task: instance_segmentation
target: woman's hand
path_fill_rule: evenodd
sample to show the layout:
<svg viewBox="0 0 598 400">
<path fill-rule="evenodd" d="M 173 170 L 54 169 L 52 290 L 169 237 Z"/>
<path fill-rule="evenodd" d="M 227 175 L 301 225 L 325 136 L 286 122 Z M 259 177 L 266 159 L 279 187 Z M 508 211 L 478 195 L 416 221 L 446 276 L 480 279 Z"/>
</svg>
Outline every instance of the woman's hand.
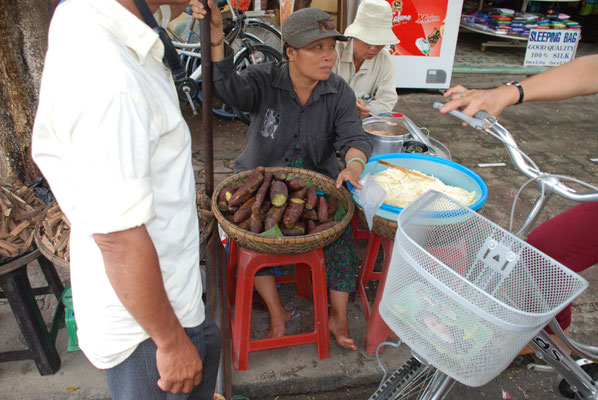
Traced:
<svg viewBox="0 0 598 400">
<path fill-rule="evenodd" d="M 361 163 L 357 162 L 353 162 L 339 173 L 336 181 L 336 185 L 337 189 L 340 189 L 342 185 L 345 181 L 349 181 L 354 186 L 358 189 L 362 190 L 362 186 L 359 183 L 361 173 L 363 170 Z"/>
<path fill-rule="evenodd" d="M 485 90 L 469 90 L 461 85 L 457 85 L 449 89 L 444 93 L 444 97 L 452 99 L 440 109 L 440 113 L 446 113 L 453 110 L 465 107 L 462 111 L 469 116 L 474 116 L 478 111 L 482 110 L 493 116 L 499 116 L 507 106 L 514 104 L 518 101 L 519 95 L 517 88 L 509 86 L 501 86 L 497 88 Z M 463 122 L 463 126 L 467 126 L 467 123 Z"/>
<path fill-rule="evenodd" d="M 210 25 L 212 41 L 216 41 L 222 36 L 223 32 L 223 22 L 222 15 L 217 5 L 212 0 L 208 0 L 208 5 L 211 11 L 210 16 Z M 191 3 L 192 12 L 192 16 L 200 21 L 204 19 L 207 14 L 207 11 L 202 3 L 198 0 L 192 0 Z"/>
</svg>

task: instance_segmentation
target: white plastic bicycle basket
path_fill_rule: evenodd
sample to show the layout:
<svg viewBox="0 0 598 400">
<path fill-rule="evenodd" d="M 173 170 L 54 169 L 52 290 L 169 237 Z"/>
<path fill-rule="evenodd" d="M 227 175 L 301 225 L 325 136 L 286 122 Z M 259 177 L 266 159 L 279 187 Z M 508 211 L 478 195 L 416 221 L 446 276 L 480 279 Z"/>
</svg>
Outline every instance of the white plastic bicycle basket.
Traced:
<svg viewBox="0 0 598 400">
<path fill-rule="evenodd" d="M 563 308 L 584 290 L 588 284 L 583 278 L 480 215 L 439 192 L 429 190 L 400 213 L 391 262 L 380 306 L 380 314 L 389 327 L 415 352 L 447 375 L 468 386 L 481 386 L 502 372 L 526 344 Z"/>
</svg>

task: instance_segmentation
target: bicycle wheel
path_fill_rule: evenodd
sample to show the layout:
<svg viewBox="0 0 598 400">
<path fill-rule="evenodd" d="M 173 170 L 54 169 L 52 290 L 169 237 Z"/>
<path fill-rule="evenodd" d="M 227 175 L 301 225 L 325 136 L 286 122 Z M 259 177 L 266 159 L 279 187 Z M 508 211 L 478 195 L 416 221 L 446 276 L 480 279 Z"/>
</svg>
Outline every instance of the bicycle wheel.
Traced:
<svg viewBox="0 0 598 400">
<path fill-rule="evenodd" d="M 239 52 L 235 56 L 234 66 L 237 72 L 241 72 L 250 65 L 282 60 L 282 55 L 275 49 L 266 45 L 259 45 L 247 45 Z M 247 124 L 250 124 L 250 113 L 246 112 L 242 112 L 233 107 L 234 112 L 238 118 Z"/>
<path fill-rule="evenodd" d="M 253 18 L 249 18 L 244 21 L 245 23 L 244 27 L 246 33 L 256 36 L 266 45 L 270 46 L 280 53 L 282 53 L 282 38 L 280 30 L 274 25 L 258 19 Z"/>
<path fill-rule="evenodd" d="M 452 380 L 432 366 L 423 364 L 412 356 L 405 364 L 388 377 L 378 389 L 370 398 L 370 400 L 403 400 L 428 399 L 435 395 L 441 397 L 434 397 L 437 399 L 443 399 L 448 393 L 454 382 Z"/>
</svg>

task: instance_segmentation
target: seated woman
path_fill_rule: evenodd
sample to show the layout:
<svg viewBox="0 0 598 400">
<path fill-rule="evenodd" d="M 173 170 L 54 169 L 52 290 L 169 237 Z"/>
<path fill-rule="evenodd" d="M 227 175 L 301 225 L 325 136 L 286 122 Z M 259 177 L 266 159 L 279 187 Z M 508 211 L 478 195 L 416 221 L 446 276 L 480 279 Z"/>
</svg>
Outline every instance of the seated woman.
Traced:
<svg viewBox="0 0 598 400">
<path fill-rule="evenodd" d="M 328 14 L 318 9 L 308 8 L 292 13 L 283 25 L 284 55 L 286 61 L 249 66 L 241 75 L 234 72 L 232 50 L 223 45 L 222 19 L 213 2 L 209 1 L 211 19 L 210 23 L 215 92 L 225 103 L 252 113 L 252 119 L 246 138 L 246 147 L 235 163 L 235 172 L 252 169 L 258 166 L 292 166 L 316 171 L 335 179 L 338 189 L 346 180 L 360 188 L 358 181 L 372 148 L 370 141 L 363 131 L 361 121 L 355 107 L 355 96 L 346 82 L 331 72 L 337 56 L 335 48 L 336 40 L 347 40 L 336 31 Z M 349 332 L 347 313 L 349 293 L 355 290 L 359 263 L 356 257 L 351 226 L 339 239 L 324 248 L 328 287 L 330 291 L 330 329 L 341 346 L 353 350 L 357 348 Z M 283 337 L 291 316 L 281 303 L 273 274 L 256 276 L 255 285 L 265 302 L 270 315 L 270 326 L 267 337 Z M 207 12 L 200 3 L 193 3 L 194 17 L 202 19 Z M 337 150 L 347 166 L 341 171 L 336 155 Z"/>
<path fill-rule="evenodd" d="M 399 42 L 392 30 L 392 10 L 388 2 L 381 0 L 365 0 L 360 4 L 354 22 L 347 27 L 344 34 L 351 39 L 347 42 L 337 42 L 336 48 L 339 57 L 333 71 L 346 80 L 355 92 L 357 98 L 356 102 L 360 116 L 364 118 L 384 112 L 392 112 L 398 98 L 396 91 L 394 62 L 390 53 L 384 49 L 384 45 L 393 45 Z"/>
</svg>

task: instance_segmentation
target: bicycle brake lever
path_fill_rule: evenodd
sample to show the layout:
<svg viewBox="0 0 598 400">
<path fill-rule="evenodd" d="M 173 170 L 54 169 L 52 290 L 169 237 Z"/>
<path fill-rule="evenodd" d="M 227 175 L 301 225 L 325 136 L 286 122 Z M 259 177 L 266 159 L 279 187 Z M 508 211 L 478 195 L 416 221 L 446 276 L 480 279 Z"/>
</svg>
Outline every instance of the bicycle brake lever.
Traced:
<svg viewBox="0 0 598 400">
<path fill-rule="evenodd" d="M 467 123 L 474 128 L 478 130 L 486 130 L 492 128 L 496 121 L 496 118 L 490 115 L 483 111 L 476 113 L 474 117 L 471 117 L 458 110 L 452 110 L 448 112 L 448 113 L 462 120 Z M 444 104 L 439 102 L 434 102 L 433 107 L 439 110 Z"/>
</svg>

